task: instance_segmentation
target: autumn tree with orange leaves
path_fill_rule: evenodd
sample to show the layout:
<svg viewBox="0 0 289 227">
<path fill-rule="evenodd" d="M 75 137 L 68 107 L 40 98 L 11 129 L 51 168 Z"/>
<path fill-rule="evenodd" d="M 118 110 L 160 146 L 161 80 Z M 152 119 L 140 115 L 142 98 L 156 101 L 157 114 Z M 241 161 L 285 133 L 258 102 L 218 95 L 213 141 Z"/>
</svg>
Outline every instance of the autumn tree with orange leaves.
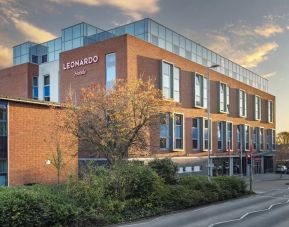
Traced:
<svg viewBox="0 0 289 227">
<path fill-rule="evenodd" d="M 66 119 L 62 120 L 63 130 L 67 130 L 73 134 L 78 138 L 80 143 L 89 144 L 95 149 L 98 154 L 107 158 L 109 166 L 121 160 L 128 158 L 130 153 L 138 152 L 138 156 L 143 155 L 148 152 L 149 144 L 148 138 L 149 130 L 159 119 L 160 110 L 170 109 L 173 105 L 172 102 L 163 99 L 161 91 L 155 87 L 152 81 L 144 81 L 140 79 L 128 83 L 122 80 L 117 81 L 112 89 L 106 90 L 98 85 L 94 85 L 82 90 L 82 98 L 76 104 L 71 97 L 65 106 L 69 109 Z"/>
</svg>

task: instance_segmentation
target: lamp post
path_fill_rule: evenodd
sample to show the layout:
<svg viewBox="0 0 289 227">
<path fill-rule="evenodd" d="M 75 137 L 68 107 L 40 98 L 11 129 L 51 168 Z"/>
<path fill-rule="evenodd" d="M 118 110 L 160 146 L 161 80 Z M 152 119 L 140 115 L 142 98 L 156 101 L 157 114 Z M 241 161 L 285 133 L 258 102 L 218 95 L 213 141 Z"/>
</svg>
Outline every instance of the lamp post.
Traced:
<svg viewBox="0 0 289 227">
<path fill-rule="evenodd" d="M 214 64 L 209 67 L 207 67 L 207 95 L 208 103 L 207 107 L 208 121 L 208 164 L 207 162 L 208 168 L 208 180 L 211 181 L 212 174 L 212 170 L 211 153 L 211 129 L 210 114 L 211 116 L 210 109 L 210 69 L 217 68 L 221 65 Z"/>
</svg>

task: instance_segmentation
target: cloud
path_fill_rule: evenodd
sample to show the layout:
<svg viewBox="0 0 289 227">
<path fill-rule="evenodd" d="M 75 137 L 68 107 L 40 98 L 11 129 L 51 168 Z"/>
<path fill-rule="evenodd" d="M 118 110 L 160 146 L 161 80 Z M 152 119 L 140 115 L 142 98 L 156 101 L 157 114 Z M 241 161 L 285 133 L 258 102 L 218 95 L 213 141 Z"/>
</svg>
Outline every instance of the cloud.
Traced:
<svg viewBox="0 0 289 227">
<path fill-rule="evenodd" d="M 90 6 L 110 6 L 115 7 L 121 10 L 124 14 L 129 16 L 133 18 L 134 19 L 141 19 L 143 14 L 147 13 L 149 14 L 153 14 L 159 12 L 159 8 L 158 4 L 159 0 L 144 0 L 146 1 L 140 0 L 50 0 L 50 2 L 54 2 L 60 4 L 69 4 L 73 3 L 85 5 Z"/>
<path fill-rule="evenodd" d="M 2 45 L 0 45 L 0 68 L 4 68 L 10 66 L 11 66 L 12 62 L 12 51 L 11 49 L 6 47 Z"/>
<path fill-rule="evenodd" d="M 276 76 L 277 72 L 269 72 L 271 73 L 264 74 L 263 77 L 265 78 L 269 78 L 275 76 Z"/>
<path fill-rule="evenodd" d="M 244 66 L 245 67 L 252 68 L 257 66 L 262 62 L 266 60 L 267 60 L 269 54 L 273 52 L 278 48 L 278 44 L 275 42 L 269 42 L 271 43 L 266 43 L 262 45 L 257 47 L 253 50 L 245 55 L 240 59 L 239 60 L 240 64 Z"/>
<path fill-rule="evenodd" d="M 240 21 L 235 24 L 227 24 L 222 28 L 215 30 L 209 29 L 211 30 L 206 29 L 195 31 L 186 31 L 187 36 L 200 43 L 212 50 L 229 59 L 247 68 L 255 68 L 263 62 L 267 60 L 271 53 L 272 53 L 278 49 L 278 44 L 273 41 L 268 41 L 268 38 L 275 35 L 283 32 L 283 30 L 280 26 L 276 24 L 276 21 L 271 21 L 274 19 L 270 19 L 270 21 L 265 21 L 262 26 L 253 26 L 249 24 L 245 21 Z"/>
<path fill-rule="evenodd" d="M 20 19 L 15 18 L 11 18 L 11 19 L 14 23 L 15 27 L 27 38 L 31 41 L 38 43 L 41 43 L 55 38 L 57 37 L 53 34 L 47 31 L 32 24 L 27 21 Z"/>
<path fill-rule="evenodd" d="M 282 33 L 283 31 L 283 27 L 282 29 L 279 25 L 269 24 L 264 24 L 266 25 L 256 27 L 254 30 L 255 33 L 259 35 L 267 38 L 279 33 Z"/>
</svg>

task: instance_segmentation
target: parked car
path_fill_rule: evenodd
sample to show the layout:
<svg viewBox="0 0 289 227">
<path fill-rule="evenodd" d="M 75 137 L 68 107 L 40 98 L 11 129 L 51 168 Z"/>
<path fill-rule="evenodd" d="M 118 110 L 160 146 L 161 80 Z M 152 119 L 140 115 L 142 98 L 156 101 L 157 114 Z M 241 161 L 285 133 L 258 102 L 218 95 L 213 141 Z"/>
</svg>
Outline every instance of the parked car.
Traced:
<svg viewBox="0 0 289 227">
<path fill-rule="evenodd" d="M 276 169 L 276 173 L 287 173 L 287 167 L 284 165 L 278 165 Z"/>
</svg>

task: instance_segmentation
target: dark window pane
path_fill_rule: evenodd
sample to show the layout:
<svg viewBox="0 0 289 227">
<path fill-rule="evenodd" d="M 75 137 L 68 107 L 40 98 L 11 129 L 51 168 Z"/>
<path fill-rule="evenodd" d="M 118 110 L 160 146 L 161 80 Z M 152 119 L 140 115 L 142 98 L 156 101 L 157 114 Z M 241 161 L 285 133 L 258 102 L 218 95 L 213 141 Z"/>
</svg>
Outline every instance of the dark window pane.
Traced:
<svg viewBox="0 0 289 227">
<path fill-rule="evenodd" d="M 42 63 L 48 62 L 47 61 L 47 55 L 42 55 Z"/>
</svg>

